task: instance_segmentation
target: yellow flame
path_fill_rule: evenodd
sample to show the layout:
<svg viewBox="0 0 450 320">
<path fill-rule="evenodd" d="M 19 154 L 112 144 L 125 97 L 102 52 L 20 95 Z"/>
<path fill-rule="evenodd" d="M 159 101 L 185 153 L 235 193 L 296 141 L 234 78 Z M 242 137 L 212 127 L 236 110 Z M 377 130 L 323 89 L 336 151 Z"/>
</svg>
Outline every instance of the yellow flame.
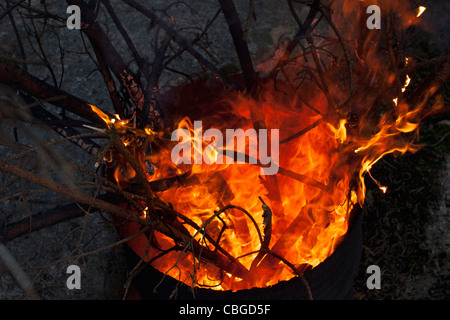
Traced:
<svg viewBox="0 0 450 320">
<path fill-rule="evenodd" d="M 399 117 L 396 121 L 396 129 L 401 132 L 406 133 L 414 131 L 419 125 L 418 123 L 412 123 L 407 121 L 405 117 Z"/>
<path fill-rule="evenodd" d="M 144 130 L 147 135 L 156 135 L 157 133 L 149 128 L 145 128 Z"/>
<path fill-rule="evenodd" d="M 142 219 L 146 219 L 148 212 L 148 207 L 146 207 L 143 211 L 142 215 L 139 217 Z"/>
<path fill-rule="evenodd" d="M 100 109 L 93 105 L 89 104 L 93 112 L 94 111 L 106 124 L 110 124 L 111 122 L 111 121 L 108 115 L 107 115 L 102 111 Z"/>
<path fill-rule="evenodd" d="M 418 8 L 418 12 L 416 16 L 416 17 L 420 17 L 422 14 L 426 9 L 426 8 L 425 6 L 421 6 Z"/>
<path fill-rule="evenodd" d="M 407 74 L 406 77 L 405 83 L 402 89 L 402 92 L 405 92 L 406 89 L 409 85 L 411 81 L 411 79 Z"/>
<path fill-rule="evenodd" d="M 347 135 L 346 126 L 345 128 L 346 121 L 345 119 L 341 119 L 339 122 L 339 124 L 338 128 L 335 128 L 333 125 L 329 124 L 328 125 L 334 134 L 335 139 L 339 141 L 341 144 L 347 139 Z"/>
</svg>

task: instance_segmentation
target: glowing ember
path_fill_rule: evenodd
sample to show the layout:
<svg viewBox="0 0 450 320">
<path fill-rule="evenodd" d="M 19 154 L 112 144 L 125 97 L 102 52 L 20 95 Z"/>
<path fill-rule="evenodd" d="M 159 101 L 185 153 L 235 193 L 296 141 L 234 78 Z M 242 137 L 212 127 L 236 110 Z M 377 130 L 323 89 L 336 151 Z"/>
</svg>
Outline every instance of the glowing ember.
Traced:
<svg viewBox="0 0 450 320">
<path fill-rule="evenodd" d="M 402 89 L 402 92 L 405 92 L 407 87 L 408 87 L 411 81 L 411 78 L 407 75 L 406 74 L 406 79 L 404 85 Z"/>
<path fill-rule="evenodd" d="M 426 9 L 426 7 L 422 6 L 421 5 L 418 9 L 416 17 L 420 17 Z"/>
</svg>

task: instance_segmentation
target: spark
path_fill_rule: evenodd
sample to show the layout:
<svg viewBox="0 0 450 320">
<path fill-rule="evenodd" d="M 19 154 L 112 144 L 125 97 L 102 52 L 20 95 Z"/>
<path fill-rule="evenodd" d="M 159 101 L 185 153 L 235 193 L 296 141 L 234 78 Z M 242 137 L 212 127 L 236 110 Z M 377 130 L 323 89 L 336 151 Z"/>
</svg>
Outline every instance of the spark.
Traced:
<svg viewBox="0 0 450 320">
<path fill-rule="evenodd" d="M 405 83 L 402 89 L 402 92 L 405 92 L 406 88 L 407 88 L 411 81 L 411 79 L 407 74 L 406 77 Z"/>
<path fill-rule="evenodd" d="M 380 190 L 385 194 L 387 190 L 387 187 L 380 184 L 380 182 L 374 178 L 370 172 L 371 167 L 370 165 L 370 168 L 367 169 L 367 171 L 372 180 L 376 183 Z"/>
<path fill-rule="evenodd" d="M 421 5 L 418 9 L 418 12 L 416 16 L 417 18 L 421 16 L 426 9 L 426 7 L 422 6 Z"/>
</svg>

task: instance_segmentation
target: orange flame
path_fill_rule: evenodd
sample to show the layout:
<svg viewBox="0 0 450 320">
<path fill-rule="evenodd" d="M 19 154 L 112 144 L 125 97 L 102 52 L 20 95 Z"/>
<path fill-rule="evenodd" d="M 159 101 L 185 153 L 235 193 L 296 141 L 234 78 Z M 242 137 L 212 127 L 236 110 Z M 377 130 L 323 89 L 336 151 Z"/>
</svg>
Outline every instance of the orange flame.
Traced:
<svg viewBox="0 0 450 320">
<path fill-rule="evenodd" d="M 346 233 L 352 212 L 356 205 L 363 205 L 366 193 L 365 176 L 369 175 L 384 194 L 388 189 L 372 176 L 370 169 L 387 154 L 413 152 L 419 148 L 403 137 L 417 132 L 424 104 L 411 106 L 401 97 L 387 96 L 393 110 L 384 114 L 374 124 L 367 114 L 376 101 L 366 94 L 355 97 L 353 104 L 363 110 L 357 124 L 337 117 L 332 120 L 321 116 L 329 113 L 331 108 L 323 95 L 311 93 L 310 108 L 302 107 L 297 91 L 285 96 L 270 82 L 260 83 L 259 93 L 253 97 L 227 92 L 226 97 L 217 95 L 208 103 L 208 110 L 215 109 L 220 110 L 226 105 L 226 111 L 197 114 L 197 110 L 191 113 L 204 123 L 204 130 L 213 128 L 223 132 L 230 128 L 252 129 L 256 123 L 263 123 L 266 128 L 280 129 L 280 138 L 286 143 L 280 144 L 278 165 L 283 169 L 275 176 L 261 176 L 259 166 L 254 164 L 235 164 L 217 163 L 218 155 L 211 146 L 212 141 L 203 141 L 189 117 L 185 117 L 177 123 L 177 128 L 187 130 L 189 141 L 193 147 L 190 156 L 193 164 L 175 165 L 171 160 L 171 153 L 174 143 L 162 143 L 151 158 L 156 173 L 147 176 L 149 181 L 185 174 L 185 178 L 167 189 L 156 193 L 160 198 L 205 231 L 200 233 L 190 225 L 184 226 L 198 243 L 214 252 L 220 246 L 251 274 L 246 279 L 222 270 L 199 253 L 194 255 L 171 250 L 175 244 L 172 239 L 156 231 L 154 237 L 157 247 L 151 246 L 147 252 L 146 240 L 132 248 L 147 261 L 157 256 L 162 256 L 151 263 L 155 268 L 186 284 L 220 290 L 237 290 L 274 285 L 279 281 L 288 280 L 296 275 L 290 267 L 268 253 L 255 260 L 262 246 L 261 235 L 267 223 L 259 198 L 263 198 L 272 211 L 270 242 L 268 246 L 270 250 L 290 262 L 299 270 L 304 270 L 305 266 L 315 267 L 331 255 Z M 360 65 L 370 71 L 369 83 L 380 83 L 390 87 L 395 77 L 390 68 L 370 49 L 365 56 L 359 57 Z M 111 119 L 92 105 L 93 110 L 110 126 L 120 130 L 127 129 L 149 139 L 158 134 L 148 129 L 142 130 L 132 128 L 118 117 Z M 333 10 L 342 17 L 361 14 L 351 1 L 341 2 Z M 411 22 L 411 11 L 393 1 L 383 1 L 388 8 L 399 10 L 403 14 L 402 25 L 406 28 Z M 119 185 L 131 179 L 135 171 L 123 165 L 115 169 L 114 176 Z M 227 210 L 215 219 L 209 220 L 217 211 L 229 204 L 245 209 L 254 221 L 237 209 Z M 205 163 L 195 163 L 195 154 L 206 153 L 210 160 Z M 332 97 L 342 97 L 342 90 L 330 88 Z M 412 79 L 407 75 L 401 91 L 405 92 Z M 234 150 L 249 155 L 252 150 L 248 142 L 243 150 Z M 362 45 L 370 47 L 377 42 L 375 38 Z M 189 106 L 188 97 L 183 95 L 183 107 Z M 136 154 L 144 168 L 145 156 Z M 147 208 L 139 215 L 144 219 L 147 215 Z M 205 232 L 211 237 L 205 238 Z"/>
<path fill-rule="evenodd" d="M 280 154 L 285 155 L 280 161 L 284 169 L 313 178 L 324 185 L 333 185 L 329 193 L 283 175 L 277 175 L 281 203 L 269 198 L 265 185 L 272 178 L 261 177 L 259 167 L 251 164 L 200 164 L 193 164 L 189 169 L 199 180 L 197 184 L 174 187 L 158 194 L 161 199 L 172 204 L 174 208 L 201 227 L 211 216 L 214 210 L 218 210 L 228 203 L 242 207 L 250 213 L 261 229 L 263 228 L 263 212 L 259 196 L 268 197 L 268 204 L 273 209 L 271 241 L 270 245 L 273 250 L 298 266 L 305 265 L 316 266 L 331 254 L 341 238 L 347 231 L 349 215 L 358 198 L 356 190 L 350 190 L 350 174 L 335 180 L 330 178 L 341 165 L 337 150 L 347 140 L 346 119 L 340 119 L 336 127 L 330 124 L 323 123 L 295 140 L 280 146 Z M 261 245 L 257 230 L 248 219 L 237 210 L 229 210 L 206 226 L 207 232 L 218 241 L 219 245 L 234 257 L 247 269 L 253 271 L 254 277 L 244 280 L 220 270 L 212 264 L 198 260 L 187 254 L 179 260 L 179 252 L 168 253 L 164 257 L 153 262 L 154 267 L 188 283 L 220 290 L 236 290 L 254 287 L 264 287 L 293 277 L 294 273 L 289 267 L 266 255 L 256 266 L 252 264 Z M 241 96 L 229 97 L 233 115 L 241 119 L 242 130 L 254 127 L 248 112 L 249 105 L 257 106 L 263 115 L 269 115 L 265 120 L 268 127 L 275 128 L 283 124 L 283 133 L 287 136 L 294 134 L 300 125 L 306 126 L 319 118 L 295 109 L 296 101 L 281 103 L 270 85 L 266 85 L 262 99 L 255 100 Z M 174 170 L 170 160 L 156 156 L 153 163 L 157 169 L 151 180 L 158 180 Z M 189 119 L 183 118 L 177 127 L 186 129 L 191 133 L 192 145 L 196 144 L 193 126 Z M 164 248 L 170 248 L 173 244 L 172 240 L 159 233 L 158 240 L 165 244 Z M 229 123 L 215 121 L 215 126 L 224 132 Z M 214 251 L 214 245 L 205 241 L 207 247 Z M 198 266 L 192 278 L 193 264 Z M 206 144 L 196 142 L 203 150 Z M 194 236 L 195 229 L 187 227 Z M 202 236 L 198 235 L 195 240 L 202 241 Z M 150 256 L 158 254 L 156 249 Z M 179 268 L 172 268 L 176 262 Z"/>
</svg>

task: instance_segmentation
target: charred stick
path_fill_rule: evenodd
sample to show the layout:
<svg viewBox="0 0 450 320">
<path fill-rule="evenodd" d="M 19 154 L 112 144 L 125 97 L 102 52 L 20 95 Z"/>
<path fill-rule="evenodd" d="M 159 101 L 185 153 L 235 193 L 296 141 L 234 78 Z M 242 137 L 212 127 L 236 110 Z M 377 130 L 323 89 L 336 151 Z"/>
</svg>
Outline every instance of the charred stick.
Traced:
<svg viewBox="0 0 450 320">
<path fill-rule="evenodd" d="M 316 127 L 323 122 L 323 118 L 320 118 L 320 119 L 316 121 L 312 124 L 308 126 L 300 131 L 280 141 L 280 145 L 291 141 L 305 134 Z"/>
<path fill-rule="evenodd" d="M 317 188 L 327 192 L 327 193 L 331 193 L 332 192 L 332 188 L 310 177 L 294 172 L 290 170 L 279 167 L 278 173 L 289 177 L 293 179 L 297 180 L 306 184 Z"/>
<path fill-rule="evenodd" d="M 228 227 L 225 221 L 219 216 L 217 218 L 221 221 L 223 225 L 217 237 L 216 242 L 217 243 L 219 244 L 222 236 L 224 232 Z M 216 245 L 215 251 L 219 250 L 218 249 L 218 248 Z"/>
<path fill-rule="evenodd" d="M 254 0 L 250 0 L 249 8 L 249 12 L 248 12 L 246 25 L 244 29 L 243 36 L 243 40 L 246 40 L 253 20 L 253 18 L 256 22 L 255 7 L 255 2 Z"/>
<path fill-rule="evenodd" d="M 151 189 L 155 192 L 159 192 L 168 190 L 175 182 L 183 183 L 183 181 L 189 177 L 191 172 L 190 171 L 186 172 L 186 173 L 172 177 L 151 181 L 150 184 Z"/>
<path fill-rule="evenodd" d="M 288 169 L 282 167 L 278 167 L 278 174 L 280 174 L 289 177 L 298 181 L 317 188 L 330 193 L 332 192 L 332 188 L 314 179 L 305 175 L 294 172 Z M 269 165 L 262 164 L 258 159 L 255 159 L 246 154 L 243 154 L 245 163 L 253 164 L 259 167 L 269 167 Z M 234 151 L 234 157 L 241 155 L 241 153 Z"/>
<path fill-rule="evenodd" d="M 92 110 L 88 102 L 72 95 L 41 80 L 35 77 L 19 67 L 7 64 L 1 61 L 0 62 L 0 82 L 9 86 L 15 89 L 20 90 L 32 96 L 42 100 L 47 100 L 54 105 L 62 108 L 96 124 L 104 124 L 103 120 L 94 112 Z"/>
<path fill-rule="evenodd" d="M 280 256 L 285 255 L 291 248 L 297 240 L 297 238 L 293 238 L 285 237 L 281 236 L 272 246 L 272 248 L 265 253 L 269 251 L 275 253 Z M 284 234 L 295 234 L 296 229 L 300 225 L 300 221 L 303 219 L 307 209 L 301 208 L 299 212 L 295 219 L 294 219 L 286 230 Z M 269 255 L 265 254 L 263 258 L 257 267 L 260 269 L 269 268 L 277 263 L 273 254 Z"/>
<path fill-rule="evenodd" d="M 102 2 L 106 8 L 108 12 L 126 43 L 132 54 L 135 60 L 135 61 L 141 70 L 144 68 L 144 62 L 140 55 L 139 54 L 133 42 L 129 36 L 127 32 L 123 26 L 119 18 L 115 12 L 110 2 L 110 0 L 102 0 Z"/>
<path fill-rule="evenodd" d="M 263 242 L 263 239 L 259 228 L 256 222 L 252 216 L 251 214 L 241 207 L 233 205 L 228 205 L 224 207 L 217 211 L 215 211 L 214 215 L 207 220 L 204 225 L 205 226 L 216 217 L 227 210 L 232 209 L 236 209 L 244 213 L 251 221 L 255 227 L 256 230 L 258 234 L 258 236 L 261 242 Z"/>
<path fill-rule="evenodd" d="M 99 68 L 100 72 L 102 75 L 105 84 L 107 88 L 116 113 L 122 118 L 124 118 L 124 110 L 122 102 L 119 94 L 117 90 L 116 85 L 108 67 L 105 61 L 101 52 L 96 43 L 91 41 L 91 44 L 94 50 Z"/>
<path fill-rule="evenodd" d="M 186 244 L 180 254 L 179 259 L 188 251 L 192 252 L 193 256 L 199 260 L 207 261 L 214 264 L 222 270 L 244 280 L 250 279 L 250 275 L 248 270 L 244 267 L 235 259 L 231 261 L 218 252 L 210 250 L 199 244 L 192 236 L 188 242 L 185 237 L 178 239 L 180 243 L 184 243 Z M 164 280 L 164 278 L 171 269 L 176 266 L 176 264 L 166 272 L 160 283 Z M 200 253 L 198 255 L 194 254 L 196 252 Z M 192 248 L 188 250 L 191 246 Z"/>
<path fill-rule="evenodd" d="M 182 253 L 185 253 L 190 246 L 193 245 L 193 252 L 201 252 L 201 257 L 207 260 L 211 261 L 223 270 L 229 272 L 238 277 L 244 279 L 249 279 L 248 270 L 226 251 L 210 236 L 206 233 L 206 226 L 214 219 L 227 210 L 232 209 L 236 209 L 241 211 L 249 217 L 255 226 L 259 236 L 262 242 L 262 236 L 254 218 L 244 209 L 238 206 L 228 205 L 217 211 L 200 227 L 193 222 L 188 224 L 194 227 L 196 231 L 193 236 L 191 236 L 189 241 L 181 239 L 178 242 L 186 244 L 185 245 Z M 200 245 L 194 238 L 200 233 L 213 244 L 216 250 L 212 251 Z M 166 211 L 175 211 L 169 208 L 168 207 Z M 183 219 L 183 215 L 176 213 L 179 216 Z M 175 222 L 175 228 L 178 229 L 177 224 Z"/>
<path fill-rule="evenodd" d="M 66 205 L 57 206 L 47 211 L 40 212 L 30 217 L 25 218 L 17 222 L 11 223 L 0 229 L 0 241 L 5 243 L 19 237 L 50 226 L 66 221 L 83 216 L 88 209 L 89 211 L 89 205 L 75 203 L 71 203 Z M 100 196 L 97 198 L 104 200 L 105 196 Z"/>
<path fill-rule="evenodd" d="M 178 219 L 174 219 L 170 216 L 167 217 L 171 220 L 169 226 L 168 224 L 159 222 L 156 229 L 171 238 L 176 242 L 184 245 L 182 252 L 183 255 L 192 246 L 192 254 L 198 253 L 197 258 L 211 262 L 223 270 L 232 274 L 233 275 L 243 279 L 249 279 L 248 270 L 232 256 L 222 248 L 210 237 L 208 239 L 218 250 L 212 251 L 198 243 L 194 238 L 200 233 L 206 235 L 205 228 L 209 221 L 199 228 L 193 236 L 191 236 Z"/>
<path fill-rule="evenodd" d="M 241 67 L 246 85 L 247 92 L 250 92 L 254 84 L 254 77 L 255 73 L 252 60 L 240 21 L 239 16 L 234 4 L 233 0 L 219 0 L 224 15 L 229 28 L 230 33 L 232 37 L 235 48 Z"/>
<path fill-rule="evenodd" d="M 259 198 L 262 203 L 263 213 L 263 214 L 264 236 L 262 246 L 265 249 L 269 248 L 270 240 L 271 240 L 272 228 L 272 210 L 266 204 L 260 196 Z"/>
<path fill-rule="evenodd" d="M 30 108 L 31 113 L 37 118 L 47 124 L 56 132 L 73 143 L 77 145 L 87 152 L 91 154 L 97 154 L 101 148 L 99 145 L 90 139 L 85 137 L 82 137 L 75 139 L 72 137 L 79 136 L 79 132 L 69 126 L 63 126 L 56 124 L 61 120 L 49 112 L 39 105 L 36 105 Z M 28 103 L 32 103 L 33 99 L 30 97 L 23 95 L 22 96 Z"/>
<path fill-rule="evenodd" d="M 78 0 L 65 0 L 70 5 L 77 5 L 81 8 L 82 16 L 82 21 L 88 26 L 81 30 L 87 35 L 91 42 L 96 44 L 100 52 L 102 53 L 106 63 L 115 75 L 120 79 L 119 74 L 125 69 L 126 71 L 126 65 L 122 58 L 113 45 L 109 38 L 100 26 L 94 19 L 94 14 L 86 4 L 84 1 Z"/>
<path fill-rule="evenodd" d="M 56 193 L 64 195 L 77 202 L 88 205 L 94 208 L 100 209 L 123 218 L 135 222 L 142 223 L 142 220 L 137 217 L 134 213 L 130 211 L 117 206 L 73 189 L 59 183 L 37 175 L 25 170 L 5 162 L 0 159 L 0 171 L 11 174 L 15 176 L 23 179 L 29 182 L 40 186 Z"/>
<path fill-rule="evenodd" d="M 84 2 L 80 0 L 66 0 L 67 3 L 71 5 L 79 5 L 83 14 L 81 19 L 88 25 L 83 31 L 88 37 L 91 43 L 94 43 L 103 57 L 105 63 L 128 92 L 134 105 L 141 111 L 143 106 L 144 100 L 143 90 L 136 82 L 127 66 L 109 38 L 100 25 L 96 22 L 94 14 Z"/>
<path fill-rule="evenodd" d="M 272 233 L 272 211 L 266 204 L 260 196 L 259 198 L 262 203 L 263 213 L 264 235 L 260 250 L 258 254 L 253 261 L 250 268 L 251 271 L 255 269 L 259 264 L 259 263 L 269 249 L 270 242 Z"/>
<path fill-rule="evenodd" d="M 153 126 L 159 129 L 163 127 L 162 121 L 157 108 L 157 102 L 156 95 L 158 88 L 157 84 L 164 67 L 163 63 L 164 57 L 171 40 L 171 36 L 167 35 L 159 49 L 156 49 L 155 58 L 152 65 L 152 69 L 150 74 L 148 80 L 144 95 L 144 101 L 142 113 L 142 118 L 141 127 L 145 127 L 148 123 L 150 119 L 150 116 L 156 115 L 158 118 L 152 121 Z"/>
</svg>

